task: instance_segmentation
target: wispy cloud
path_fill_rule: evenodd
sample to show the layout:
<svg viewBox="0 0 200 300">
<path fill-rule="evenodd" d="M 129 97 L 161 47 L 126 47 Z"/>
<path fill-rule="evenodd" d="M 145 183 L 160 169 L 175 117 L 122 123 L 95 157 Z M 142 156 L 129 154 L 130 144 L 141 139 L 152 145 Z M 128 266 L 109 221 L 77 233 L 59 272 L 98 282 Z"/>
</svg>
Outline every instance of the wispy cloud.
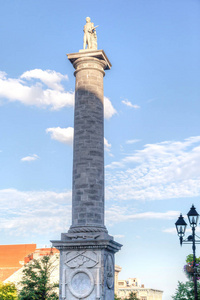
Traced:
<svg viewBox="0 0 200 300">
<path fill-rule="evenodd" d="M 28 161 L 28 162 L 37 160 L 38 158 L 39 160 L 39 156 L 35 154 L 21 158 L 21 161 L 25 162 Z"/>
<path fill-rule="evenodd" d="M 170 228 L 167 228 L 162 230 L 164 233 L 177 234 L 176 228 L 174 227 Z"/>
<path fill-rule="evenodd" d="M 135 109 L 139 109 L 140 107 L 140 106 L 136 104 L 132 104 L 129 100 L 125 99 L 126 100 L 122 100 L 122 103 L 127 106 Z"/>
<path fill-rule="evenodd" d="M 142 219 L 153 219 L 153 220 L 157 219 L 161 219 L 170 220 L 176 218 L 179 213 L 180 212 L 175 211 L 159 212 L 155 212 L 149 211 L 141 213 L 131 212 L 129 207 L 123 207 L 115 205 L 106 210 L 106 221 L 108 224 L 112 224 L 120 222 L 132 221 Z"/>
<path fill-rule="evenodd" d="M 1 219 L 0 230 L 8 231 L 12 235 L 19 235 L 41 234 L 41 227 L 42 229 L 42 234 L 47 234 L 50 232 L 55 232 L 59 233 L 64 231 L 70 225 L 71 221 L 71 190 L 64 193 L 58 193 L 50 191 L 28 191 L 24 192 L 13 189 L 5 189 L 0 191 L 0 217 Z"/>
<path fill-rule="evenodd" d="M 119 161 L 114 162 L 107 166 L 106 179 L 107 186 L 106 189 L 107 199 L 113 199 L 120 200 L 124 199 L 128 200 L 132 199 L 139 200 L 155 200 L 172 198 L 197 196 L 200 195 L 200 136 L 191 137 L 182 141 L 167 141 L 155 144 L 146 144 L 142 150 L 134 151 L 132 155 L 129 155 Z M 112 169 L 116 169 L 113 173 Z"/>
<path fill-rule="evenodd" d="M 73 145 L 74 128 L 70 127 L 66 128 L 55 127 L 53 128 L 47 128 L 46 131 L 48 133 L 50 133 L 52 139 L 56 140 L 62 143 L 68 144 L 69 145 Z"/>
<path fill-rule="evenodd" d="M 142 141 L 138 139 L 133 139 L 132 140 L 128 140 L 127 139 L 126 144 L 132 144 Z"/>
<path fill-rule="evenodd" d="M 177 234 L 177 229 L 176 231 L 175 225 L 174 227 L 168 228 L 161 230 L 165 233 L 174 234 Z M 185 237 L 186 237 L 191 234 L 191 229 L 190 227 L 186 229 Z M 198 227 L 196 227 L 196 232 L 200 233 L 198 232 L 200 232 L 200 228 Z M 178 216 L 177 214 L 175 221 L 176 219 L 177 221 Z"/>
<path fill-rule="evenodd" d="M 126 235 L 116 234 L 118 235 L 114 235 L 114 238 L 118 239 L 126 237 L 124 236 Z"/>
<path fill-rule="evenodd" d="M 60 232 L 66 232 L 71 223 L 71 214 L 72 196 L 71 191 L 62 192 L 44 191 L 21 191 L 14 189 L 5 189 L 0 191 L 0 219 L 1 217 L 0 229 L 7 232 L 11 235 L 24 236 L 32 234 L 42 235 L 52 233 L 60 234 Z M 130 208 L 114 205 L 106 210 L 106 222 L 109 226 L 117 223 L 115 222 L 126 222 L 135 221 L 139 219 L 145 219 L 149 220 L 162 219 L 170 220 L 176 218 L 180 213 L 176 211 L 158 212 L 147 212 L 139 213 L 131 211 Z M 123 235 L 122 235 L 115 236 L 122 239 Z"/>
</svg>

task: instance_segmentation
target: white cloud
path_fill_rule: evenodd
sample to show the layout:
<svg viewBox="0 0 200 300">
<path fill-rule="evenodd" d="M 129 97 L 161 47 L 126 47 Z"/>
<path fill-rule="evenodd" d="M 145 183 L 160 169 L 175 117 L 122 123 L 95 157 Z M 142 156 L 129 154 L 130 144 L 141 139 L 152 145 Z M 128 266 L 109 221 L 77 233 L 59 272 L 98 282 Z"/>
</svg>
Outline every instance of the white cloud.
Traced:
<svg viewBox="0 0 200 300">
<path fill-rule="evenodd" d="M 57 127 L 53 128 L 48 128 L 47 127 L 46 132 L 51 134 L 51 139 L 57 140 L 58 141 L 62 143 L 68 144 L 69 145 L 73 145 L 73 143 L 74 129 L 72 127 L 64 128 Z"/>
<path fill-rule="evenodd" d="M 162 231 L 165 233 L 173 234 L 177 234 L 177 229 L 176 231 L 175 225 L 174 227 L 163 229 Z M 185 238 L 187 238 L 187 236 L 191 234 L 191 228 L 189 227 L 187 227 L 185 234 Z M 196 227 L 196 232 L 200 232 L 200 228 L 198 227 Z M 178 219 L 178 214 L 177 217 L 176 219 Z"/>
<path fill-rule="evenodd" d="M 133 144 L 141 141 L 138 139 L 134 139 L 132 140 L 128 140 L 127 139 L 126 144 Z"/>
<path fill-rule="evenodd" d="M 106 151 L 110 151 L 111 147 L 111 144 L 109 144 L 107 139 L 104 137 L 104 146 Z"/>
<path fill-rule="evenodd" d="M 161 231 L 165 232 L 163 233 L 177 234 L 176 228 L 174 227 L 170 228 L 167 228 Z"/>
<path fill-rule="evenodd" d="M 47 70 L 45 71 L 37 69 L 23 73 L 21 77 L 17 79 L 9 78 L 6 77 L 6 73 L 1 72 L 0 81 L 0 98 L 4 98 L 11 102 L 18 101 L 25 105 L 32 106 L 36 106 L 42 108 L 49 108 L 53 110 L 58 110 L 64 107 L 74 105 L 74 93 L 70 92 L 64 92 L 64 89 L 61 84 L 61 80 L 66 79 L 66 76 L 54 71 Z M 29 86 L 27 79 L 32 79 L 30 78 L 42 80 L 34 82 Z M 42 83 L 45 83 L 49 88 L 45 88 Z"/>
<path fill-rule="evenodd" d="M 118 239 L 123 238 L 126 236 L 124 235 L 118 234 L 116 234 L 118 235 L 113 235 L 114 238 L 120 238 Z"/>
<path fill-rule="evenodd" d="M 68 76 L 60 73 L 53 70 L 47 70 L 35 69 L 24 72 L 19 78 L 8 78 L 6 73 L 0 70 L 0 99 L 5 99 L 11 102 L 18 101 L 25 105 L 30 106 L 36 106 L 44 109 L 49 108 L 52 110 L 57 110 L 61 109 L 65 107 L 74 107 L 74 92 L 65 91 L 63 85 L 61 81 L 68 80 Z M 106 97 L 104 97 L 104 117 L 109 120 L 113 115 L 117 113 L 110 100 Z"/>
<path fill-rule="evenodd" d="M 64 80 L 68 80 L 68 76 L 67 75 L 63 75 L 60 73 L 53 70 L 47 70 L 35 69 L 33 70 L 27 71 L 23 73 L 20 77 L 20 78 L 29 80 L 32 79 L 39 79 L 50 88 L 53 89 L 61 91 L 64 91 L 64 87 L 61 85 L 61 81 Z"/>
<path fill-rule="evenodd" d="M 12 235 L 24 236 L 25 235 L 35 234 L 42 235 L 56 232 L 60 235 L 60 232 L 66 232 L 67 227 L 71 224 L 71 190 L 64 193 L 58 193 L 50 191 L 27 191 L 23 192 L 15 189 L 5 189 L 0 191 L 0 215 L 1 221 L 0 226 L 0 230 L 8 231 Z"/>
<path fill-rule="evenodd" d="M 172 198 L 200 196 L 200 136 L 187 138 L 182 142 L 170 141 L 154 144 L 146 144 L 142 150 L 133 151 L 135 152 L 131 155 L 127 156 L 120 161 L 114 162 L 107 166 L 106 183 L 107 183 L 106 192 L 108 199 L 122 200 L 123 199 L 128 200 L 132 199 L 139 200 L 155 200 Z M 115 169 L 114 173 L 111 169 Z"/>
<path fill-rule="evenodd" d="M 107 139 L 104 137 L 104 149 L 107 153 L 108 151 L 109 156 L 113 156 L 113 154 L 111 152 L 111 144 L 109 144 Z"/>
<path fill-rule="evenodd" d="M 132 104 L 131 102 L 126 99 L 121 101 L 123 102 L 122 103 L 127 106 L 135 109 L 139 109 L 140 107 L 140 106 L 136 104 Z"/>
<path fill-rule="evenodd" d="M 36 235 L 48 235 L 49 233 L 58 234 L 62 232 L 66 232 L 71 223 L 71 215 L 72 195 L 71 191 L 62 192 L 44 191 L 21 191 L 14 189 L 4 189 L 0 191 L 0 230 L 6 231 L 11 235 L 23 236 Z M 119 206 L 113 206 L 106 210 L 106 222 L 110 225 L 120 222 L 132 221 L 140 219 L 154 220 L 155 219 L 164 219 L 169 220 L 177 218 L 180 213 L 175 211 L 159 212 L 149 212 L 137 213 L 130 210 L 130 208 Z M 115 236 L 122 239 L 123 235 L 122 235 Z"/>
<path fill-rule="evenodd" d="M 53 139 L 66 144 L 73 145 L 74 130 L 75 129 L 71 127 L 65 128 L 55 127 L 53 128 L 48 128 L 47 127 L 46 132 L 51 134 L 51 139 Z M 113 156 L 112 155 L 110 152 L 111 150 L 111 144 L 109 144 L 107 139 L 105 137 L 104 139 L 104 147 L 105 151 L 109 152 L 109 155 Z"/>
<path fill-rule="evenodd" d="M 0 71 L 0 79 L 6 79 L 6 74 L 7 76 L 6 72 L 2 71 Z"/>
<path fill-rule="evenodd" d="M 21 158 L 21 161 L 34 161 L 40 158 L 39 157 L 39 156 L 35 154 Z"/>
<path fill-rule="evenodd" d="M 113 106 L 110 100 L 108 99 L 110 98 L 104 97 L 104 118 L 106 119 L 110 119 L 113 115 L 117 113 L 117 112 Z"/>
</svg>

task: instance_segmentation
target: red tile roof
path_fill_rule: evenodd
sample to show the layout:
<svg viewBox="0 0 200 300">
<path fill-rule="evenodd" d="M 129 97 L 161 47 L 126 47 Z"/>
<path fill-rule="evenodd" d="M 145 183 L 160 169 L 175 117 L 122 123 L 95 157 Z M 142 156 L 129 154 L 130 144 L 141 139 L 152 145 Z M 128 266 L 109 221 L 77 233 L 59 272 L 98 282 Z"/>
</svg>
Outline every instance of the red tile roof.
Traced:
<svg viewBox="0 0 200 300">
<path fill-rule="evenodd" d="M 9 277 L 16 271 L 22 267 L 24 263 L 25 257 L 32 253 L 36 250 L 36 244 L 22 244 L 18 245 L 0 245 L 0 281 L 3 281 Z"/>
<path fill-rule="evenodd" d="M 23 265 L 27 263 L 34 258 L 36 258 L 40 256 L 48 255 L 52 253 L 54 254 L 59 252 L 60 251 L 55 248 L 42 248 L 36 249 L 36 244 L 23 244 L 19 245 L 0 245 L 0 281 L 4 281 L 5 280 L 9 277 L 15 272 L 20 269 Z"/>
</svg>

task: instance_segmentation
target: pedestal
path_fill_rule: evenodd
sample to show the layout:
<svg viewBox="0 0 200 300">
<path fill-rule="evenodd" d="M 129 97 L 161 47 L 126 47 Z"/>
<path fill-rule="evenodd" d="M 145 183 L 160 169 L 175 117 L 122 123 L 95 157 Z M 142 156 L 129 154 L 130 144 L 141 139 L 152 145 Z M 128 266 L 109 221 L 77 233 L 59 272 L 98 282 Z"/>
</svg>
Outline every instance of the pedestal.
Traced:
<svg viewBox="0 0 200 300">
<path fill-rule="evenodd" d="M 90 300 L 114 300 L 114 255 L 121 247 L 121 245 L 113 241 L 112 237 L 107 236 L 107 239 L 101 235 L 97 236 L 96 234 L 84 236 L 69 236 L 69 234 L 62 234 L 61 241 L 53 241 L 53 246 L 60 250 L 60 289 L 59 300 L 75 300 L 79 299 Z"/>
</svg>

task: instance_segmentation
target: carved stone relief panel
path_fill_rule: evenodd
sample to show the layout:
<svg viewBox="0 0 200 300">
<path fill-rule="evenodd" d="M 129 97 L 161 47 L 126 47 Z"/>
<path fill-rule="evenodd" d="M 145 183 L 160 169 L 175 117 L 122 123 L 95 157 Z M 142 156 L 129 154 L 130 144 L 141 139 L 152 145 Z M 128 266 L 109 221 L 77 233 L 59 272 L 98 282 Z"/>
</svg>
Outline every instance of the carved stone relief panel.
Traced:
<svg viewBox="0 0 200 300">
<path fill-rule="evenodd" d="M 94 280 L 93 276 L 90 272 L 85 269 L 80 269 L 72 272 L 70 275 L 68 283 L 69 289 L 73 296 L 74 295 L 76 298 L 81 299 L 87 297 L 91 294 L 94 288 Z"/>
<path fill-rule="evenodd" d="M 114 264 L 112 256 L 109 253 L 106 260 L 105 269 L 106 282 L 109 289 L 112 289 L 114 284 Z"/>
<path fill-rule="evenodd" d="M 71 252 L 67 252 L 66 255 L 65 260 L 65 264 L 70 268 L 77 268 L 81 267 L 92 268 L 96 265 L 98 264 L 98 257 L 96 252 L 92 251 L 75 251 Z"/>
</svg>

